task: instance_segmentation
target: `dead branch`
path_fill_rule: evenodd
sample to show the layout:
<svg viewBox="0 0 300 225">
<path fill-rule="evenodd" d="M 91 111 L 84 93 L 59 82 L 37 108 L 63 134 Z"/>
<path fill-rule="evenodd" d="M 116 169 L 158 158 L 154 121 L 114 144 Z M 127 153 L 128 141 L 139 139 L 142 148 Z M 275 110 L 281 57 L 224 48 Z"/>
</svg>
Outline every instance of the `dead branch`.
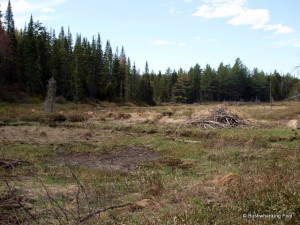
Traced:
<svg viewBox="0 0 300 225">
<path fill-rule="evenodd" d="M 87 193 L 84 186 L 80 181 L 73 171 L 65 156 L 63 155 L 65 163 L 70 172 L 71 172 L 72 176 L 75 180 L 77 184 L 78 188 L 76 195 L 77 210 L 78 218 L 80 218 L 80 199 L 79 201 L 80 192 L 82 189 L 84 196 L 85 200 L 89 213 L 91 213 L 91 209 L 89 204 L 88 197 Z"/>
<path fill-rule="evenodd" d="M 21 208 L 29 215 L 36 224 L 40 224 L 35 217 L 23 203 L 19 200 L 18 202 L 17 200 L 17 203 L 20 207 Z M 18 198 L 15 193 L 15 192 L 9 184 L 7 180 L 5 178 L 4 181 L 11 195 L 16 199 L 18 199 Z"/>
<path fill-rule="evenodd" d="M 26 165 L 31 165 L 31 163 L 30 162 L 17 160 L 7 159 L 0 158 L 0 167 L 6 169 L 12 169 L 17 166 Z"/>
<path fill-rule="evenodd" d="M 91 218 L 97 215 L 106 211 L 124 207 L 129 206 L 132 204 L 130 203 L 125 203 L 127 204 L 119 205 L 111 206 L 109 207 L 97 210 L 79 219 L 78 220 L 76 224 L 81 224 L 85 222 Z"/>
<path fill-rule="evenodd" d="M 244 121 L 235 114 L 230 113 L 226 108 L 220 107 L 222 108 L 216 108 L 212 109 L 210 115 L 207 116 L 203 118 L 196 118 L 191 120 L 187 122 L 187 124 L 194 125 L 196 125 L 201 128 L 208 129 L 218 129 L 235 127 L 242 126 L 246 125 Z M 176 132 L 173 134 L 176 134 L 177 130 Z"/>
<path fill-rule="evenodd" d="M 61 222 L 60 215 L 58 211 L 55 209 L 57 208 L 62 212 L 66 220 L 66 221 L 70 221 L 69 220 L 68 214 L 70 214 L 66 209 L 62 208 L 58 202 L 50 195 L 49 191 L 42 180 L 38 177 L 37 178 L 42 185 L 45 191 L 50 203 L 51 204 L 59 222 Z"/>
</svg>

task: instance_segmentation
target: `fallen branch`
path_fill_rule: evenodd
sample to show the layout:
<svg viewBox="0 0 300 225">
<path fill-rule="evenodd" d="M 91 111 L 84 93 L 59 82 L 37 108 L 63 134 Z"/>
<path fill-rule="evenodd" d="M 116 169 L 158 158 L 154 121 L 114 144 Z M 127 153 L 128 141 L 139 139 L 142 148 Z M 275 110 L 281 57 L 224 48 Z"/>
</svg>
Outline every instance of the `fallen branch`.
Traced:
<svg viewBox="0 0 300 225">
<path fill-rule="evenodd" d="M 132 204 L 130 203 L 126 203 L 128 204 L 118 205 L 117 205 L 101 209 L 100 209 L 88 214 L 85 216 L 79 219 L 78 220 L 76 224 L 81 224 L 85 222 L 91 218 L 97 215 L 106 211 L 124 207 L 129 206 Z"/>
<path fill-rule="evenodd" d="M 6 159 L 0 158 L 0 167 L 6 169 L 12 169 L 17 166 L 26 165 L 31 165 L 31 163 L 26 161 L 22 161 L 16 160 Z"/>
<path fill-rule="evenodd" d="M 201 141 L 192 140 L 188 140 L 176 139 L 172 139 L 179 142 L 188 143 L 201 143 Z"/>
</svg>

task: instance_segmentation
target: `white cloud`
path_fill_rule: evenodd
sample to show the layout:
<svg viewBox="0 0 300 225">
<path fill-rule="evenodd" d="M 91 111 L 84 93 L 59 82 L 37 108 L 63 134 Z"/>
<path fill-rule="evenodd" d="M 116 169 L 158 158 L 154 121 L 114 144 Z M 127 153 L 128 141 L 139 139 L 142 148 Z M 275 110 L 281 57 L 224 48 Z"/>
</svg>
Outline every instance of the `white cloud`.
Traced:
<svg viewBox="0 0 300 225">
<path fill-rule="evenodd" d="M 192 16 L 198 16 L 202 17 L 206 19 L 220 18 L 224 18 L 239 15 L 242 9 L 242 5 L 244 4 L 244 0 L 209 0 L 211 1 L 206 0 L 203 5 L 200 6 L 195 13 L 192 14 Z"/>
<path fill-rule="evenodd" d="M 184 1 L 188 3 L 194 1 L 192 0 L 186 0 Z"/>
<path fill-rule="evenodd" d="M 239 14 L 230 20 L 229 19 L 228 24 L 235 25 L 248 25 L 252 26 L 252 28 L 256 29 L 260 29 L 264 28 L 266 24 L 270 21 L 270 18 L 269 11 L 264 9 L 243 9 Z"/>
<path fill-rule="evenodd" d="M 246 6 L 246 0 L 203 0 L 203 4 L 199 7 L 198 7 L 196 12 L 191 15 L 194 16 L 198 16 L 207 19 L 222 18 L 226 18 L 230 19 L 227 22 L 228 24 L 236 26 L 241 25 L 246 25 L 251 26 L 252 29 L 262 29 L 267 30 L 274 31 L 275 34 L 283 34 L 290 33 L 295 30 L 285 25 L 279 24 L 270 24 L 271 17 L 268 9 L 251 9 Z"/>
<path fill-rule="evenodd" d="M 294 29 L 291 28 L 287 26 L 280 24 L 272 24 L 274 25 L 270 25 L 266 26 L 265 30 L 274 30 L 276 34 L 284 34 L 294 32 Z"/>
<path fill-rule="evenodd" d="M 186 43 L 182 42 L 171 41 L 161 40 L 154 40 L 156 41 L 152 41 L 151 44 L 151 45 L 155 45 L 168 46 L 177 46 L 181 47 L 186 46 Z"/>
</svg>

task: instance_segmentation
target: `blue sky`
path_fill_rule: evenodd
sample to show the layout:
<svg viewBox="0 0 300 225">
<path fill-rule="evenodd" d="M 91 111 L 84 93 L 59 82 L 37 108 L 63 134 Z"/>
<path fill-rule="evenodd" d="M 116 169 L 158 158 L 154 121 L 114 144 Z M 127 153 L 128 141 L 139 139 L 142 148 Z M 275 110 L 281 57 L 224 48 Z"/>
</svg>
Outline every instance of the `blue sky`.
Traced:
<svg viewBox="0 0 300 225">
<path fill-rule="evenodd" d="M 294 0 L 126 0 L 87 0 L 83 1 L 75 0 L 11 0 L 16 24 L 18 28 L 23 28 L 32 13 L 34 20 L 39 20 L 48 28 L 53 27 L 58 34 L 61 26 L 70 27 L 72 34 L 80 33 L 90 39 L 99 32 L 104 44 L 108 38 L 114 48 L 124 45 L 126 53 L 142 72 L 147 59 L 151 70 L 164 72 L 168 66 L 176 70 L 181 67 L 186 70 L 198 63 L 203 67 L 208 64 L 217 69 L 220 62 L 232 65 L 238 56 L 250 70 L 256 67 L 270 73 L 276 69 L 281 73 L 292 73 L 300 78 L 298 71 L 292 69 L 300 64 L 300 1 Z M 0 0 L 3 13 L 7 5 L 7 0 Z"/>
</svg>

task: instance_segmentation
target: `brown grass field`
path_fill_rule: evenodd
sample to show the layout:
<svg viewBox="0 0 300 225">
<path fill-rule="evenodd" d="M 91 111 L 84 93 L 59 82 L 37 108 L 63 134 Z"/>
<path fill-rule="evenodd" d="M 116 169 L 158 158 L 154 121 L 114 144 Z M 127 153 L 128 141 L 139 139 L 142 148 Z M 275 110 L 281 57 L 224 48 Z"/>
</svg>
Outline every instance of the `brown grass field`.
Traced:
<svg viewBox="0 0 300 225">
<path fill-rule="evenodd" d="M 231 103 L 196 105 L 165 105 L 153 107 L 140 107 L 130 104 L 120 106 L 110 103 L 103 103 L 91 105 L 67 103 L 55 105 L 55 113 L 47 115 L 43 112 L 42 105 L 0 103 L 0 224 L 167 224 L 205 224 L 218 224 L 222 225 L 243 224 L 300 224 L 300 102 L 282 102 L 273 104 L 272 109 L 269 104 Z M 215 108 L 224 108 L 243 122 L 234 127 L 216 128 L 213 122 L 205 126 L 201 121 L 212 117 L 212 113 Z"/>
</svg>

